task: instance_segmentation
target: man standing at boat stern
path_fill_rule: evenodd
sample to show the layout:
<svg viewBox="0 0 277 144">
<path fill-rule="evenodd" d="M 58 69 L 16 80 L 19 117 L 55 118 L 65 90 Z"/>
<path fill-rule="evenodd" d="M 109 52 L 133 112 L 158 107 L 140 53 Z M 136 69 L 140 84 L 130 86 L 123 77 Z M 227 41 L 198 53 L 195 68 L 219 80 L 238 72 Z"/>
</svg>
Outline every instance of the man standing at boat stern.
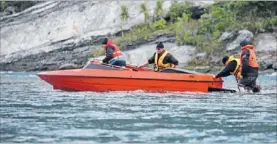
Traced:
<svg viewBox="0 0 277 144">
<path fill-rule="evenodd" d="M 142 67 L 147 66 L 154 63 L 154 71 L 159 72 L 166 68 L 175 68 L 178 64 L 178 60 L 171 54 L 166 50 L 165 51 L 164 46 L 162 42 L 159 42 L 156 47 L 156 51 L 157 50 L 154 54 L 148 61 L 143 64 L 137 67 Z"/>
<path fill-rule="evenodd" d="M 106 57 L 102 60 L 102 62 L 107 64 L 119 66 L 126 66 L 126 62 L 122 55 L 122 53 L 118 47 L 118 46 L 115 45 L 112 40 L 107 39 L 109 38 L 104 38 L 104 40 L 102 42 L 103 46 L 104 44 L 105 53 Z"/>
<path fill-rule="evenodd" d="M 240 58 L 241 66 L 241 70 L 242 80 L 240 80 L 239 85 L 244 87 L 245 89 L 249 89 L 253 91 L 254 92 L 259 92 L 261 88 L 259 87 L 261 86 L 256 85 L 256 82 L 258 75 L 259 66 L 257 62 L 256 55 L 254 51 L 254 47 L 250 41 L 248 40 L 244 40 L 240 42 L 241 49 Z"/>
</svg>

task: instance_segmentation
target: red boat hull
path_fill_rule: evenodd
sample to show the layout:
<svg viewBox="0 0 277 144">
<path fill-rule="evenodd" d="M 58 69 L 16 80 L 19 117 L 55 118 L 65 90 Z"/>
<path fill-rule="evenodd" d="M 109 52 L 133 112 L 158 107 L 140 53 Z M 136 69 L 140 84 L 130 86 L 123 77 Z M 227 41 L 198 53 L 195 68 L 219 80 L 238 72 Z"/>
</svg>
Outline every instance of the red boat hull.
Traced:
<svg viewBox="0 0 277 144">
<path fill-rule="evenodd" d="M 208 88 L 222 88 L 223 83 L 222 79 L 215 79 L 209 74 L 188 74 L 170 73 L 154 72 L 145 70 L 145 71 L 118 70 L 109 70 L 87 69 L 77 69 L 75 70 L 66 70 L 45 72 L 39 73 L 38 76 L 50 84 L 56 89 L 68 91 L 95 91 L 99 92 L 112 91 L 128 91 L 141 90 L 153 92 L 178 91 L 182 92 L 186 91 L 197 92 L 208 92 Z"/>
</svg>

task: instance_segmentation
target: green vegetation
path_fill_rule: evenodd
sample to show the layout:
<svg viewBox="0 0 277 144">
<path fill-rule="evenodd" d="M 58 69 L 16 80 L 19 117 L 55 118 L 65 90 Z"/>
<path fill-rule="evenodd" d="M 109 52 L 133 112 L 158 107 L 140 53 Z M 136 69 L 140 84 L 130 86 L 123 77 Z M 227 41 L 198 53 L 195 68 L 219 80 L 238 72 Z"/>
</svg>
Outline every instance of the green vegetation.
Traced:
<svg viewBox="0 0 277 144">
<path fill-rule="evenodd" d="M 100 46 L 95 48 L 94 49 L 94 50 L 91 55 L 91 57 L 98 57 L 105 54 L 104 48 Z"/>
<path fill-rule="evenodd" d="M 154 14 L 154 20 L 158 20 L 162 19 L 164 15 L 163 4 L 164 1 L 162 0 L 157 0 Z"/>
<path fill-rule="evenodd" d="M 149 11 L 147 7 L 146 6 L 145 2 L 141 4 L 140 7 L 140 13 L 144 14 L 144 23 L 148 25 L 149 23 L 150 16 L 149 15 Z"/>
<path fill-rule="evenodd" d="M 146 4 L 142 3 L 140 6 L 140 11 L 144 16 L 144 23 L 135 26 L 130 32 L 126 32 L 123 37 L 117 37 L 114 42 L 117 44 L 124 50 L 126 44 L 149 39 L 161 34 L 175 34 L 177 44 L 181 45 L 188 44 L 197 46 L 197 52 L 205 52 L 208 60 L 212 55 L 217 55 L 221 52 L 223 52 L 223 43 L 218 41 L 218 39 L 223 32 L 228 31 L 235 31 L 243 29 L 247 29 L 256 34 L 262 29 L 268 31 L 272 31 L 277 25 L 277 2 L 271 1 L 227 1 L 217 2 L 214 4 L 205 6 L 204 12 L 199 20 L 192 19 L 191 4 L 187 2 L 180 2 L 174 1 L 167 14 L 165 14 L 162 6 L 164 2 L 161 0 L 157 0 L 154 14 L 151 16 Z M 128 10 L 122 8 L 121 19 L 127 21 L 129 18 L 122 15 L 128 15 Z M 163 16 L 168 15 L 170 19 L 165 20 Z M 195 64 L 196 59 L 190 63 Z M 208 61 L 202 63 L 206 65 Z M 149 19 L 153 18 L 152 21 Z"/>
<path fill-rule="evenodd" d="M 152 38 L 160 34 L 174 34 L 174 29 L 175 25 L 171 24 L 166 24 L 166 27 L 163 29 L 159 30 L 155 30 L 153 27 L 154 24 L 150 27 L 149 28 L 147 24 L 140 24 L 133 28 L 132 27 L 132 31 L 125 34 L 124 37 L 118 37 L 114 39 L 114 41 L 123 51 L 125 48 L 124 46 L 129 43 L 132 43 L 136 41 L 142 40 L 146 40 L 150 38 Z"/>
<path fill-rule="evenodd" d="M 1 2 L 1 11 L 5 9 L 7 6 L 6 2 L 7 1 L 3 0 Z"/>
<path fill-rule="evenodd" d="M 17 1 L 5 0 L 1 0 L 0 12 L 2 12 L 8 7 L 13 7 L 15 8 L 15 12 L 20 12 L 38 3 L 40 3 L 43 1 L 23 1 L 21 0 Z"/>
<path fill-rule="evenodd" d="M 122 36 L 124 36 L 123 29 L 123 23 L 127 21 L 129 18 L 128 8 L 124 5 L 122 5 L 121 8 L 120 18 L 122 21 L 121 28 L 122 32 Z"/>
<path fill-rule="evenodd" d="M 183 16 L 184 12 L 185 13 L 190 15 L 190 11 L 189 9 L 191 4 L 188 2 L 182 2 L 182 3 L 175 1 L 174 0 L 169 10 L 169 14 L 171 21 L 172 22 L 176 22 L 178 18 Z"/>
<path fill-rule="evenodd" d="M 166 26 L 166 21 L 164 19 L 160 19 L 162 20 L 159 20 L 153 23 L 153 28 L 156 30 L 160 30 L 165 28 Z"/>
</svg>

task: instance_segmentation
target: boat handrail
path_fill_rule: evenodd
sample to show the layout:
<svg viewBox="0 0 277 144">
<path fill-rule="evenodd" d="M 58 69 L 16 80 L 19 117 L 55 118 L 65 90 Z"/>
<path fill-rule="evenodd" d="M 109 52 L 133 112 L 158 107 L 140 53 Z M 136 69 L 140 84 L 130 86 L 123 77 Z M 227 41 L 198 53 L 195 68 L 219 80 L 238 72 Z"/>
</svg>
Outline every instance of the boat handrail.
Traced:
<svg viewBox="0 0 277 144">
<path fill-rule="evenodd" d="M 84 69 L 89 65 L 92 63 L 103 65 L 108 66 L 114 68 L 125 69 L 134 71 L 138 71 L 138 66 L 130 64 L 126 64 L 128 65 L 126 67 L 122 66 L 118 66 L 104 63 L 100 62 L 102 61 L 98 59 L 92 59 L 94 60 L 89 60 L 87 63 L 82 69 Z M 145 67 L 141 69 L 150 70 L 152 71 L 152 70 L 151 68 L 150 68 Z M 132 67 L 134 68 L 128 68 L 128 66 Z"/>
</svg>

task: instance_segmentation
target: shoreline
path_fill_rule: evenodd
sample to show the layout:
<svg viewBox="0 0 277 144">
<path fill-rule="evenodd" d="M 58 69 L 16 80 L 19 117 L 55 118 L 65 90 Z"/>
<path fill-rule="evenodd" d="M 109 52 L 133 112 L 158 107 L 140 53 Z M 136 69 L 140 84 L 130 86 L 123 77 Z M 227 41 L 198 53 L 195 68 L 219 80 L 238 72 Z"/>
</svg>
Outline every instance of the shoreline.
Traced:
<svg viewBox="0 0 277 144">
<path fill-rule="evenodd" d="M 212 69 L 208 68 L 202 69 L 197 69 L 197 66 L 196 68 L 192 69 L 194 68 L 178 68 L 181 69 L 188 70 L 197 72 L 201 73 L 212 74 L 216 75 L 215 74 L 221 71 L 219 70 Z M 277 70 L 269 69 L 271 70 L 261 70 L 259 71 L 259 75 L 264 75 L 277 76 Z M 42 70 L 38 71 L 0 71 L 0 74 L 15 73 L 33 73 L 46 72 Z M 55 70 L 45 70 L 48 71 L 58 71 L 59 69 Z M 208 70 L 209 70 L 211 71 L 208 72 L 204 72 Z M 73 68 L 76 69 L 78 68 Z M 65 69 L 68 70 L 70 69 Z"/>
<path fill-rule="evenodd" d="M 221 63 L 221 58 L 225 55 L 234 55 L 238 57 L 239 51 L 238 42 L 247 37 L 258 41 L 254 44 L 256 50 L 261 73 L 274 73 L 277 69 L 277 54 L 273 49 L 276 45 L 276 33 L 277 27 L 273 25 L 269 27 L 263 27 L 256 32 L 248 26 L 241 28 L 234 25 L 235 29 L 229 30 L 228 25 L 224 25 L 223 29 L 216 28 L 212 31 L 208 32 L 201 29 L 190 27 L 192 25 L 201 26 L 206 19 L 202 16 L 212 16 L 209 12 L 202 11 L 203 6 L 196 6 L 184 3 L 167 4 L 169 12 L 184 13 L 180 8 L 187 7 L 188 12 L 181 16 L 166 16 L 159 20 L 155 20 L 149 27 L 139 11 L 139 3 L 130 2 L 114 4 L 119 7 L 123 5 L 130 6 L 136 6 L 137 13 L 120 29 L 115 24 L 107 23 L 106 29 L 97 29 L 98 25 L 91 21 L 84 24 L 87 27 L 95 27 L 95 29 L 79 29 L 84 31 L 80 35 L 71 37 L 71 20 L 68 24 L 68 28 L 61 29 L 58 24 L 52 28 L 46 30 L 44 35 L 36 35 L 44 40 L 50 39 L 50 42 L 44 43 L 37 40 L 31 39 L 24 40 L 25 43 L 15 44 L 11 38 L 18 39 L 16 34 L 11 33 L 15 26 L 23 26 L 27 25 L 18 21 L 22 19 L 27 20 L 35 20 L 32 24 L 27 26 L 28 29 L 39 29 L 38 25 L 46 24 L 39 20 L 47 20 L 51 23 L 55 23 L 54 18 L 59 18 L 60 14 L 68 14 L 68 9 L 73 5 L 70 3 L 60 3 L 65 7 L 54 6 L 47 9 L 41 9 L 45 6 L 41 4 L 41 8 L 32 8 L 30 9 L 42 12 L 33 14 L 32 11 L 25 11 L 26 16 L 17 17 L 13 20 L 9 18 L 4 22 L 8 23 L 1 23 L 6 31 L 0 33 L 8 38 L 3 37 L 3 41 L 8 40 L 11 45 L 5 47 L 6 53 L 1 54 L 0 70 L 5 71 L 24 72 L 57 70 L 62 69 L 81 68 L 87 63 L 90 58 L 96 58 L 105 54 L 101 48 L 101 39 L 104 37 L 111 37 L 123 52 L 127 52 L 129 58 L 125 61 L 132 63 L 140 63 L 141 56 L 148 57 L 148 48 L 157 42 L 167 42 L 177 44 L 173 51 L 180 57 L 179 64 L 179 68 L 200 72 L 209 73 L 215 73 L 220 71 L 224 67 Z M 84 18 L 93 19 L 90 15 L 85 15 L 92 9 L 83 7 L 84 4 L 91 4 L 96 12 L 99 10 L 99 6 L 104 7 L 103 3 L 80 2 L 75 6 L 80 8 Z M 176 21 L 175 18 L 189 17 L 189 12 L 199 17 L 190 17 L 191 20 Z M 190 29 L 196 32 L 183 31 L 184 27 L 178 27 L 178 25 L 186 25 Z M 18 29 L 17 34 L 23 33 L 20 36 L 26 37 L 26 32 Z M 215 19 L 225 15 L 225 12 L 218 15 L 214 15 Z M 47 11 L 54 10 L 54 15 L 48 15 Z M 216 24 L 225 24 L 226 18 L 221 21 Z M 213 25 L 204 25 L 203 29 L 215 26 Z M 41 14 L 48 16 L 44 18 L 36 17 Z M 215 8 L 219 8 L 217 4 L 210 5 Z M 129 51 L 137 50 L 140 52 L 129 53 Z M 109 16 L 110 13 L 103 13 L 103 16 Z M 35 30 L 30 30 L 31 33 L 37 34 Z M 274 25 L 276 19 L 270 19 Z M 140 45 L 144 45 L 147 49 L 142 49 Z M 58 33 L 65 33 L 58 38 Z M 234 10 L 231 12 L 235 14 L 239 11 Z M 118 18 L 116 15 L 110 15 L 114 18 Z M 270 8 L 275 10 L 267 5 L 266 9 Z M 139 55 L 132 57 L 134 53 Z M 265 15 L 261 18 L 267 17 L 269 15 Z M 241 8 L 237 10 L 243 10 L 243 6 Z M 100 36 L 100 31 L 104 32 Z M 111 32 L 110 28 L 114 29 Z M 76 16 L 75 19 L 80 18 Z"/>
</svg>

